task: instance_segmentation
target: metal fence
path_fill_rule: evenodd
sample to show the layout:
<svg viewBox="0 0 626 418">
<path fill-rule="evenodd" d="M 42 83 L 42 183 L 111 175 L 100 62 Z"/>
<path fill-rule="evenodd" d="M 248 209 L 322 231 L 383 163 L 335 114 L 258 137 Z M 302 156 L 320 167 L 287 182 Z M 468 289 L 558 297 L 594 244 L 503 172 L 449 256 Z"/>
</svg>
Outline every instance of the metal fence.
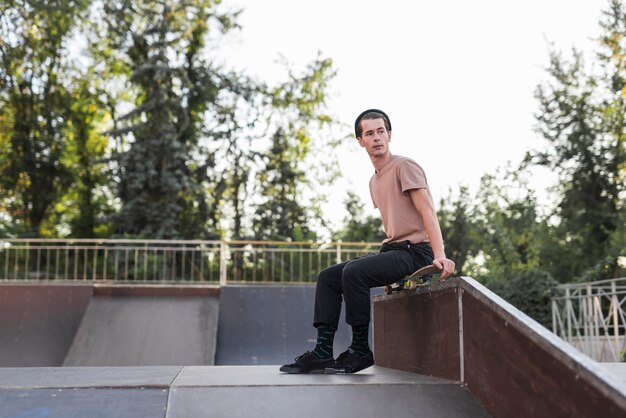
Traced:
<svg viewBox="0 0 626 418">
<path fill-rule="evenodd" d="M 626 346 L 626 316 L 624 310 L 624 306 L 626 302 L 626 278 L 614 279 L 594 282 L 574 284 L 566 284 L 555 287 L 552 299 L 552 312 L 553 332 L 596 361 L 611 362 L 622 361 L 622 356 Z"/>
<path fill-rule="evenodd" d="M 0 280 L 79 280 L 129 282 L 198 282 L 219 284 L 260 282 L 307 283 L 315 281 L 318 271 L 333 264 L 379 251 L 379 243 L 322 243 L 300 242 L 160 240 L 143 240 L 107 239 L 103 240 L 81 239 L 0 239 Z"/>
</svg>

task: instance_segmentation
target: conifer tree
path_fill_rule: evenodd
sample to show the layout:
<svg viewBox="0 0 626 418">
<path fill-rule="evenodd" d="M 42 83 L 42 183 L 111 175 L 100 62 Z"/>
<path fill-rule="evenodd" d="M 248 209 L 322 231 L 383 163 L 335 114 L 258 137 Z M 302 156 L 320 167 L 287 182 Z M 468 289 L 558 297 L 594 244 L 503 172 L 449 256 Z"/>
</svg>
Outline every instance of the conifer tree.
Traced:
<svg viewBox="0 0 626 418">
<path fill-rule="evenodd" d="M 119 233 L 154 238 L 190 238 L 204 233 L 208 216 L 206 183 L 208 165 L 212 164 L 212 155 L 203 155 L 199 146 L 203 124 L 201 118 L 208 116 L 207 109 L 215 105 L 216 98 L 222 88 L 220 84 L 224 79 L 201 54 L 209 29 L 226 31 L 232 27 L 234 15 L 216 13 L 217 1 L 205 0 L 161 1 L 121 0 L 105 3 L 105 10 L 108 16 L 107 39 L 108 45 L 101 54 L 108 57 L 109 66 L 123 67 L 130 73 L 129 86 L 136 92 L 132 110 L 119 119 L 121 125 L 112 133 L 125 136 L 126 146 L 119 155 L 119 175 L 118 194 L 122 204 L 116 222 Z"/>
</svg>

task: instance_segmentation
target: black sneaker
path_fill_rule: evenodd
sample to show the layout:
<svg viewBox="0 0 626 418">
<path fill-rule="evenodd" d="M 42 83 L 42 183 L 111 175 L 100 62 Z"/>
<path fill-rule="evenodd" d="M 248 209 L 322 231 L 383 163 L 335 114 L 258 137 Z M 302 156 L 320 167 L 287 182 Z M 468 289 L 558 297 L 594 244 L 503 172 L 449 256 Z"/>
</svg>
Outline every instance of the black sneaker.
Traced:
<svg viewBox="0 0 626 418">
<path fill-rule="evenodd" d="M 325 359 L 321 359 L 311 352 L 308 351 L 300 356 L 296 357 L 295 363 L 281 366 L 279 370 L 282 372 L 292 374 L 301 374 L 324 373 L 325 368 L 331 367 L 334 363 L 334 358 Z"/>
<path fill-rule="evenodd" d="M 355 373 L 374 365 L 373 353 L 370 351 L 364 355 L 359 354 L 349 347 L 348 350 L 339 355 L 333 366 L 326 368 L 324 372 L 330 374 L 348 374 Z"/>
</svg>

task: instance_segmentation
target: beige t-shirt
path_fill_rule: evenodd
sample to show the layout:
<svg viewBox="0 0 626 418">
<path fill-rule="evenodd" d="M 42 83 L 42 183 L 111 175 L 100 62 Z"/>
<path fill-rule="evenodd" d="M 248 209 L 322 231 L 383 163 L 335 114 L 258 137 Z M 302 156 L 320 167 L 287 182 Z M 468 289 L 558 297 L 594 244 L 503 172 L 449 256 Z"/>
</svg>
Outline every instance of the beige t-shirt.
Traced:
<svg viewBox="0 0 626 418">
<path fill-rule="evenodd" d="M 381 170 L 373 175 L 369 184 L 371 195 L 375 208 L 379 208 L 387 238 L 382 243 L 403 241 L 408 240 L 413 244 L 429 241 L 424 225 L 423 219 L 415 207 L 409 195 L 410 190 L 415 189 L 426 188 L 432 201 L 432 198 L 424 171 L 415 161 L 405 157 L 393 155 Z"/>
</svg>

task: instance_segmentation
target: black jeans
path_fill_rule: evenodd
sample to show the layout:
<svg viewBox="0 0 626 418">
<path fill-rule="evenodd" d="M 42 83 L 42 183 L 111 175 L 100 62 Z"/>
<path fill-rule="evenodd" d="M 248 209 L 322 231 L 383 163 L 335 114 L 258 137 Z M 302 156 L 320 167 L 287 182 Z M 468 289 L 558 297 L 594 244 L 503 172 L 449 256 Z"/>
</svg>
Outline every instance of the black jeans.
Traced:
<svg viewBox="0 0 626 418">
<path fill-rule="evenodd" d="M 385 244 L 380 248 L 380 253 L 358 258 L 332 266 L 320 272 L 317 281 L 314 320 L 314 326 L 329 325 L 337 328 L 340 317 L 342 298 L 346 300 L 346 322 L 352 326 L 360 326 L 370 324 L 370 288 L 392 284 L 422 267 L 431 264 L 433 260 L 433 254 L 431 246 L 427 243 L 417 244 L 411 244 L 407 241 Z"/>
</svg>

